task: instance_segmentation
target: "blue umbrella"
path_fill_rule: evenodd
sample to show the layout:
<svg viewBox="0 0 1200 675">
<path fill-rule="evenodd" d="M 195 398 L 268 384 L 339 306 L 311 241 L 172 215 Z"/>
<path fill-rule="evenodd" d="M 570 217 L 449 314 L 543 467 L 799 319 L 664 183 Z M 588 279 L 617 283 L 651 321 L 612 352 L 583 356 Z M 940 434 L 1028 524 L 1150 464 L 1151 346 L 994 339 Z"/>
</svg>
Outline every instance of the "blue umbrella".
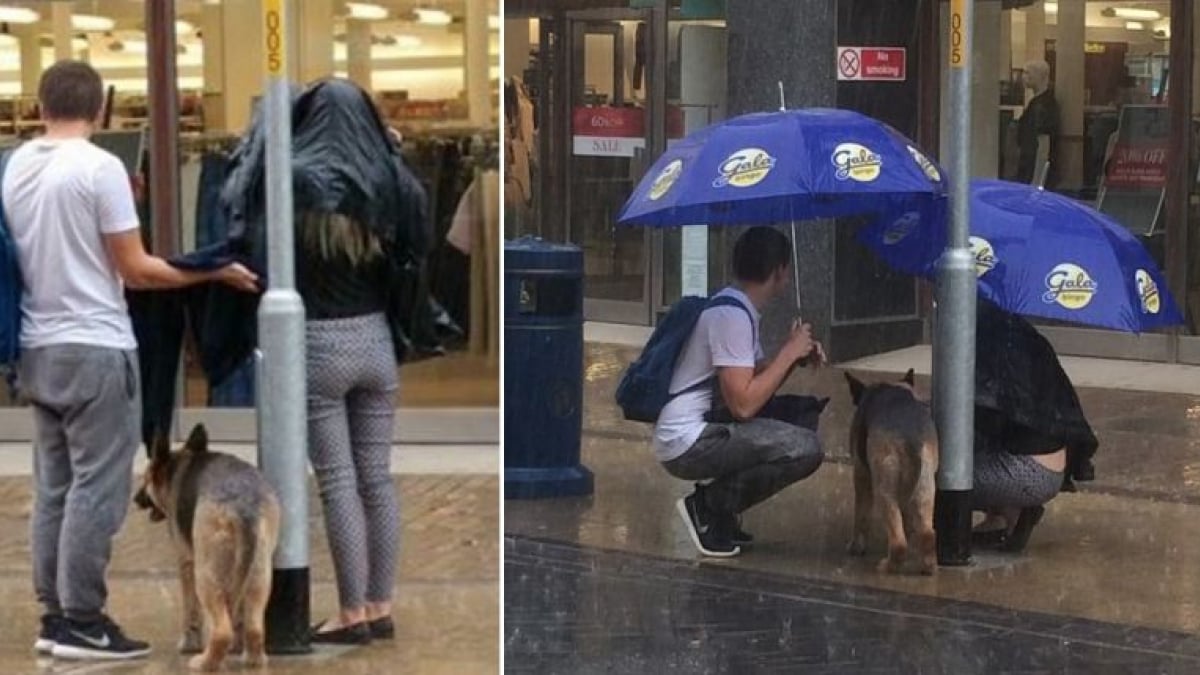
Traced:
<svg viewBox="0 0 1200 675">
<path fill-rule="evenodd" d="M 802 109 L 744 115 L 707 127 L 676 143 L 656 161 L 622 209 L 620 223 L 649 226 L 777 224 L 811 219 L 876 214 L 901 210 L 925 213 L 946 188 L 942 171 L 907 138 L 875 119 L 851 111 L 826 109 Z"/>
<path fill-rule="evenodd" d="M 1141 243 L 1122 224 L 1075 200 L 1030 186 L 995 180 L 973 180 L 971 187 L 971 247 L 976 259 L 980 295 L 1008 312 L 1130 332 L 1142 332 L 1185 322 L 1159 269 Z M 930 218 L 914 210 L 883 217 L 859 232 L 859 239 L 890 265 L 902 271 L 932 279 L 936 277 L 936 264 L 946 245 L 947 231 L 945 217 Z"/>
</svg>

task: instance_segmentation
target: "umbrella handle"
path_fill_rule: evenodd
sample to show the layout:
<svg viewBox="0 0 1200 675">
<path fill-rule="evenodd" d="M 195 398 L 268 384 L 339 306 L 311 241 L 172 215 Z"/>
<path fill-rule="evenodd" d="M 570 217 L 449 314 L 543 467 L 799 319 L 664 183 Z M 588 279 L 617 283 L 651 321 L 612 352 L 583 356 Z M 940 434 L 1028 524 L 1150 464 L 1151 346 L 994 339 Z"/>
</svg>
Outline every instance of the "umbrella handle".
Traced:
<svg viewBox="0 0 1200 675">
<path fill-rule="evenodd" d="M 799 317 L 803 320 L 803 316 L 800 279 L 798 253 L 796 249 L 797 235 L 797 229 L 795 221 L 791 221 L 791 225 L 792 266 L 795 294 L 796 308 Z"/>
</svg>

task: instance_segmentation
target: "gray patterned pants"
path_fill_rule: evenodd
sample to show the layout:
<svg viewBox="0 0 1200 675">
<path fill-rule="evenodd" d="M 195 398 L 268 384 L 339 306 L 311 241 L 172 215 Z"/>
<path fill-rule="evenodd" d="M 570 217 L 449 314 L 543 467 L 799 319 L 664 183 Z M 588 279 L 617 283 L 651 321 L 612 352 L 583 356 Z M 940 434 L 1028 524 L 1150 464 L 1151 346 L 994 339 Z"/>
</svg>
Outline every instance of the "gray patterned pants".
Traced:
<svg viewBox="0 0 1200 675">
<path fill-rule="evenodd" d="M 391 599 L 396 573 L 399 532 L 398 504 L 390 469 L 391 446 L 397 384 L 397 372 L 391 336 L 384 315 L 374 314 L 344 319 L 309 321 L 306 325 L 309 452 L 324 509 L 327 534 L 336 572 L 340 604 L 343 609 L 359 609 L 369 602 L 385 602 Z"/>
<path fill-rule="evenodd" d="M 1043 505 L 1057 495 L 1063 483 L 1063 473 L 1050 470 L 1029 456 L 1015 455 L 1001 449 L 986 446 L 975 451 L 974 458 L 974 481 L 972 497 L 973 505 L 976 510 L 986 510 L 1010 508 L 1025 508 Z"/>
</svg>

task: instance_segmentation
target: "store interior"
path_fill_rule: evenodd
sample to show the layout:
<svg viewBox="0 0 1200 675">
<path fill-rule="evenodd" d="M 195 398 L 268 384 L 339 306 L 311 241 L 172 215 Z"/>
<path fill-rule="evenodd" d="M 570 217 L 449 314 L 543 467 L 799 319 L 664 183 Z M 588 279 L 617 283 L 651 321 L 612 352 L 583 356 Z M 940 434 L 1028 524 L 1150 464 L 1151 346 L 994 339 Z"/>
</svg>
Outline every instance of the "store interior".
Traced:
<svg viewBox="0 0 1200 675">
<path fill-rule="evenodd" d="M 402 135 L 404 158 L 427 189 L 437 246 L 428 263 L 431 294 L 444 310 L 446 354 L 402 366 L 399 406 L 421 408 L 473 408 L 499 405 L 498 272 L 499 224 L 499 22 L 497 0 L 380 1 L 294 0 L 287 42 L 289 78 L 301 85 L 331 75 L 352 79 L 371 93 L 385 122 Z M 149 81 L 146 2 L 139 0 L 95 0 L 20 2 L 0 1 L 0 145 L 9 146 L 39 133 L 36 87 L 42 70 L 60 58 L 85 59 L 98 69 L 110 91 L 109 115 L 96 141 L 124 158 L 132 173 L 145 177 L 148 163 Z M 262 0 L 175 0 L 175 27 L 180 171 L 178 243 L 182 253 L 225 235 L 225 222 L 214 197 L 222 184 L 228 157 L 249 124 L 254 103 L 262 95 L 265 69 Z M 249 364 L 221 387 L 210 387 L 189 351 L 185 356 L 184 408 L 253 406 L 253 367 Z M 146 204 L 141 204 L 147 233 L 159 231 Z M 455 219 L 470 234 L 447 241 Z"/>
</svg>

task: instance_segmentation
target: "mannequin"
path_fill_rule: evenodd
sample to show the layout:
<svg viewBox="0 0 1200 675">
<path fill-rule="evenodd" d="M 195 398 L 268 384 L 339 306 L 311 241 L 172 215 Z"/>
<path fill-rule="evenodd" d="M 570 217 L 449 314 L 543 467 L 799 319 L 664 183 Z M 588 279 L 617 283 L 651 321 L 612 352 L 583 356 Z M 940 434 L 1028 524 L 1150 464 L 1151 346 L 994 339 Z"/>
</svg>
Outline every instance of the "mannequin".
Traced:
<svg viewBox="0 0 1200 675">
<path fill-rule="evenodd" d="M 1050 79 L 1050 67 L 1045 61 L 1033 61 L 1026 65 L 1024 76 L 1025 86 L 1035 94 L 1029 101 L 1018 123 L 1018 134 L 1019 156 L 1017 182 L 1042 184 L 1042 170 L 1049 161 L 1049 168 L 1044 178 L 1044 186 L 1049 189 L 1056 187 L 1058 172 L 1058 138 L 1060 126 L 1059 106 L 1054 97 Z"/>
</svg>

